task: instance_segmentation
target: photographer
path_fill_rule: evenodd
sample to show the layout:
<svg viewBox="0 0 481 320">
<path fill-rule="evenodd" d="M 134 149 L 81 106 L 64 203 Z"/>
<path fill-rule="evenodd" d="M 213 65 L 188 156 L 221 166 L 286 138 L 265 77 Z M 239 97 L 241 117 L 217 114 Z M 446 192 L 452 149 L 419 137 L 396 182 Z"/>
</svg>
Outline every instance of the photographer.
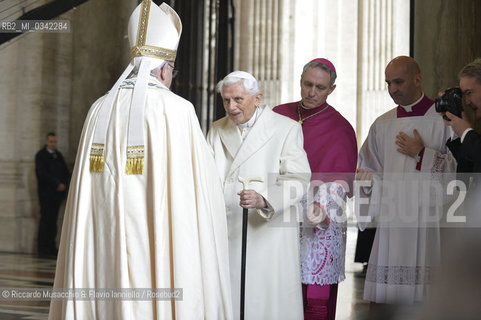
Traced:
<svg viewBox="0 0 481 320">
<path fill-rule="evenodd" d="M 451 120 L 444 120 L 445 124 L 452 127 L 453 131 L 460 137 L 453 140 L 449 139 L 447 142 L 447 146 L 453 154 L 458 163 L 457 172 L 481 172 L 481 135 L 474 131 L 464 112 L 463 111 L 460 118 L 450 112 L 446 112 L 446 116 Z M 474 111 L 475 119 L 481 119 L 481 57 L 477 59 L 465 66 L 459 73 L 458 77 L 461 90 L 465 98 L 465 105 L 469 107 Z"/>
</svg>

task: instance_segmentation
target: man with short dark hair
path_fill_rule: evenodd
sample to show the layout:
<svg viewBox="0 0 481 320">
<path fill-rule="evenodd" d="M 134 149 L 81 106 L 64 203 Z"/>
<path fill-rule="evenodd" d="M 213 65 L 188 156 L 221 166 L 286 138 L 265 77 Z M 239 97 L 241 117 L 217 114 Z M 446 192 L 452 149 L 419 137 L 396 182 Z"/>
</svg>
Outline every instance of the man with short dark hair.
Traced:
<svg viewBox="0 0 481 320">
<path fill-rule="evenodd" d="M 65 197 L 69 179 L 69 172 L 63 156 L 57 149 L 57 138 L 55 133 L 51 132 L 47 134 L 45 145 L 41 150 L 37 152 L 35 159 L 35 170 L 37 178 L 38 193 L 40 204 L 40 217 L 38 233 L 38 254 L 42 256 L 56 256 L 57 252 L 56 243 L 58 213 L 62 201 Z"/>
</svg>

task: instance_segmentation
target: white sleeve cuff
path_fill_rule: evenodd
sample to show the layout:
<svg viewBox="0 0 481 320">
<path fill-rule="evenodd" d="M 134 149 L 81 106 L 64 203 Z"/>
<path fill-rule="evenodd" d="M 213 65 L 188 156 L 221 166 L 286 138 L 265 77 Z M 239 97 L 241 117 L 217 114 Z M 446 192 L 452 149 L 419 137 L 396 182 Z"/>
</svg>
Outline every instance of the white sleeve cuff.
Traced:
<svg viewBox="0 0 481 320">
<path fill-rule="evenodd" d="M 469 131 L 473 130 L 473 128 L 467 128 L 463 133 L 460 139 L 461 143 L 463 143 L 465 137 Z"/>
<path fill-rule="evenodd" d="M 267 206 L 266 208 L 258 209 L 256 209 L 257 213 L 262 217 L 267 220 L 270 220 L 274 214 L 275 213 L 274 209 L 268 201 L 264 198 L 266 202 Z"/>
</svg>

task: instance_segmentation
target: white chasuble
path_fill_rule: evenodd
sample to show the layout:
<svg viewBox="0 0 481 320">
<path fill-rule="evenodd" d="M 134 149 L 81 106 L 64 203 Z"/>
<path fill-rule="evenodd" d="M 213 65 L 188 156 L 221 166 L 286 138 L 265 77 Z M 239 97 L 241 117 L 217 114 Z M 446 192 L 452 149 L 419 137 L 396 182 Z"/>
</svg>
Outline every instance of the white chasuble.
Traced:
<svg viewBox="0 0 481 320">
<path fill-rule="evenodd" d="M 89 172 L 89 156 L 96 119 L 105 96 L 94 103 L 86 119 L 79 146 L 64 218 L 54 288 L 127 289 L 148 289 L 177 288 L 182 290 L 181 299 L 120 299 L 52 300 L 49 319 L 232 319 L 228 260 L 227 229 L 222 188 L 210 150 L 201 131 L 192 105 L 169 90 L 154 78 L 150 78 L 144 110 L 144 128 L 145 156 L 143 174 L 125 175 L 128 115 L 133 89 L 126 84 L 119 91 L 111 111 L 105 146 L 105 163 L 103 172 Z"/>
</svg>

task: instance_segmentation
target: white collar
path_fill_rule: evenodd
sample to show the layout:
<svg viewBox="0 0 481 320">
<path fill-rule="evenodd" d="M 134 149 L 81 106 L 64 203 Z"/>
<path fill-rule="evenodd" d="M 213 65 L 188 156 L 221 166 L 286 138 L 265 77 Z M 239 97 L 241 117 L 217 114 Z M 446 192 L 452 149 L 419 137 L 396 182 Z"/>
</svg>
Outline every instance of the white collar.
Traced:
<svg viewBox="0 0 481 320">
<path fill-rule="evenodd" d="M 250 128 L 254 125 L 260 113 L 259 108 L 260 110 L 259 106 L 257 106 L 254 113 L 250 119 L 246 122 L 241 124 L 238 124 L 239 129 L 243 129 Z"/>
<path fill-rule="evenodd" d="M 424 93 L 422 93 L 421 97 L 413 103 L 409 105 L 405 106 L 399 105 L 407 112 L 412 112 L 412 107 L 419 103 L 424 97 Z"/>
</svg>

